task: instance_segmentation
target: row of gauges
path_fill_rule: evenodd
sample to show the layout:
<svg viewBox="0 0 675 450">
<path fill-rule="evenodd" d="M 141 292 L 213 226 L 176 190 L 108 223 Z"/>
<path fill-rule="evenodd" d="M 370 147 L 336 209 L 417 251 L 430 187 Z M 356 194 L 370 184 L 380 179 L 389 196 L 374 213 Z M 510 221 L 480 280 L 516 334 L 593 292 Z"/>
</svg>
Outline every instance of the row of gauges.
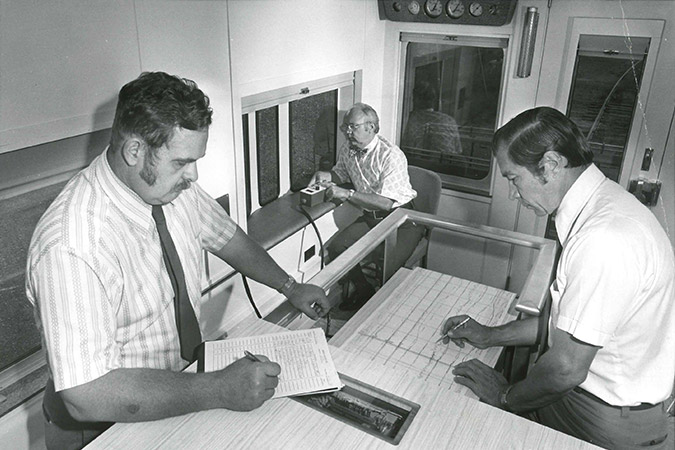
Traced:
<svg viewBox="0 0 675 450">
<path fill-rule="evenodd" d="M 511 22 L 518 0 L 482 0 L 478 1 L 472 0 L 379 0 L 380 19 L 408 22 L 466 25 L 478 25 L 501 26 Z"/>
<path fill-rule="evenodd" d="M 440 16 L 445 12 L 450 17 L 456 19 L 461 17 L 467 12 L 475 17 L 481 17 L 484 13 L 483 6 L 478 2 L 465 2 L 461 0 L 450 0 L 444 5 L 444 0 L 425 0 L 423 8 L 425 14 L 432 18 L 436 18 Z M 417 0 L 412 0 L 407 5 L 407 9 L 409 13 L 415 15 L 419 14 L 422 8 L 420 4 Z M 392 6 L 395 11 L 401 11 L 404 5 L 400 2 L 394 2 Z M 494 10 L 489 12 L 494 15 Z M 490 8 L 496 8 L 493 4 Z"/>
</svg>

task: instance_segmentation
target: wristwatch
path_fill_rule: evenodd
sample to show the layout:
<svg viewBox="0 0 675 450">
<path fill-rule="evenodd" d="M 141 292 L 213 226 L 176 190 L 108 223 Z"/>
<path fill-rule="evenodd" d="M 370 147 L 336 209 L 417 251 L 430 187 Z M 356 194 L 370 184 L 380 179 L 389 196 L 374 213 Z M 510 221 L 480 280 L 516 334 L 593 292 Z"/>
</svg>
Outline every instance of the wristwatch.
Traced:
<svg viewBox="0 0 675 450">
<path fill-rule="evenodd" d="M 345 201 L 349 201 L 355 193 L 355 190 L 350 188 L 349 193 Z"/>
<path fill-rule="evenodd" d="M 511 410 L 508 401 L 507 397 L 514 385 L 508 385 L 504 391 L 500 394 L 499 401 L 499 406 L 503 409 L 509 411 Z"/>
<path fill-rule="evenodd" d="M 281 287 L 276 290 L 287 297 L 289 296 L 285 293 L 295 284 L 296 284 L 296 280 L 291 276 L 289 275 L 287 280 L 286 281 Z"/>
</svg>

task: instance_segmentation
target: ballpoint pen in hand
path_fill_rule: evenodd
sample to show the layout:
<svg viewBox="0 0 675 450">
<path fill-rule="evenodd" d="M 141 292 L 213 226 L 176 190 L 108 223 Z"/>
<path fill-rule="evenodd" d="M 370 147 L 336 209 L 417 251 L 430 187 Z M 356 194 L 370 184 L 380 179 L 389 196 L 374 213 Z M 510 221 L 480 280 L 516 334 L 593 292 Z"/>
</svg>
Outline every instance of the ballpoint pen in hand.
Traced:
<svg viewBox="0 0 675 450">
<path fill-rule="evenodd" d="M 456 330 L 467 323 L 470 319 L 470 317 L 467 317 L 459 323 L 452 327 L 449 331 L 454 331 Z M 442 335 L 436 342 L 437 343 L 441 341 L 446 337 L 450 338 L 449 337 L 447 334 L 447 331 L 446 334 Z"/>
<path fill-rule="evenodd" d="M 253 354 L 247 350 L 245 350 L 244 353 L 246 358 L 247 358 L 252 361 L 257 362 L 263 362 L 263 361 Z"/>
</svg>

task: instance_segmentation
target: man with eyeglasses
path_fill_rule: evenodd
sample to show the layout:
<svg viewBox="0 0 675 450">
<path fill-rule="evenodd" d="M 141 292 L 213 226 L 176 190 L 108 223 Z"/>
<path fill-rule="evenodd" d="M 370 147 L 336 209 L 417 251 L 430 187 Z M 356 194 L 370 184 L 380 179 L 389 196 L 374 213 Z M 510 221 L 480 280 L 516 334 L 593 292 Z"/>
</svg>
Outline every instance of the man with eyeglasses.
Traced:
<svg viewBox="0 0 675 450">
<path fill-rule="evenodd" d="M 379 135 L 379 119 L 375 110 L 367 104 L 357 103 L 347 113 L 340 128 L 348 140 L 339 151 L 337 163 L 330 171 L 317 171 L 310 181 L 310 185 L 317 183 L 329 184 L 326 194 L 326 200 L 348 201 L 363 210 L 363 215 L 333 238 L 328 250 L 332 260 L 357 241 L 385 217 L 398 207 L 413 209 L 413 200 L 417 195 L 410 183 L 407 160 L 400 148 Z M 397 247 L 391 257 L 395 270 L 403 265 L 423 235 L 424 228 L 413 223 L 407 223 L 398 228 Z M 358 264 L 349 273 L 348 277 L 354 286 L 354 291 L 340 306 L 341 310 L 352 311 L 361 307 L 373 294 L 374 290 L 365 277 Z M 353 189 L 341 187 L 345 183 L 352 183 Z"/>
</svg>

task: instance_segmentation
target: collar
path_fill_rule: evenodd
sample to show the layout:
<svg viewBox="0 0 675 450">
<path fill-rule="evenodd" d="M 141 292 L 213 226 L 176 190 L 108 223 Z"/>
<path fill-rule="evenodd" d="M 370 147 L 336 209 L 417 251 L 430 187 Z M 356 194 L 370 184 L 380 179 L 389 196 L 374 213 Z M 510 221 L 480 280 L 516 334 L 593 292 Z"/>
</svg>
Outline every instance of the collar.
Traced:
<svg viewBox="0 0 675 450">
<path fill-rule="evenodd" d="M 592 163 L 578 178 L 573 184 L 564 196 L 557 210 L 555 217 L 556 230 L 561 243 L 565 243 L 577 219 L 593 194 L 606 179 L 605 175 Z"/>
<path fill-rule="evenodd" d="M 133 191 L 121 181 L 113 171 L 109 164 L 107 159 L 108 147 L 92 164 L 96 179 L 105 193 L 111 203 L 112 203 L 122 211 L 127 219 L 135 223 L 140 227 L 144 229 L 153 229 L 155 225 L 151 215 L 151 205 L 146 203 Z"/>
<path fill-rule="evenodd" d="M 367 153 L 375 148 L 378 142 L 378 135 L 376 134 L 370 142 L 362 149 L 355 146 L 349 146 L 349 156 L 351 157 L 355 156 L 359 158 L 363 156 Z"/>
</svg>

